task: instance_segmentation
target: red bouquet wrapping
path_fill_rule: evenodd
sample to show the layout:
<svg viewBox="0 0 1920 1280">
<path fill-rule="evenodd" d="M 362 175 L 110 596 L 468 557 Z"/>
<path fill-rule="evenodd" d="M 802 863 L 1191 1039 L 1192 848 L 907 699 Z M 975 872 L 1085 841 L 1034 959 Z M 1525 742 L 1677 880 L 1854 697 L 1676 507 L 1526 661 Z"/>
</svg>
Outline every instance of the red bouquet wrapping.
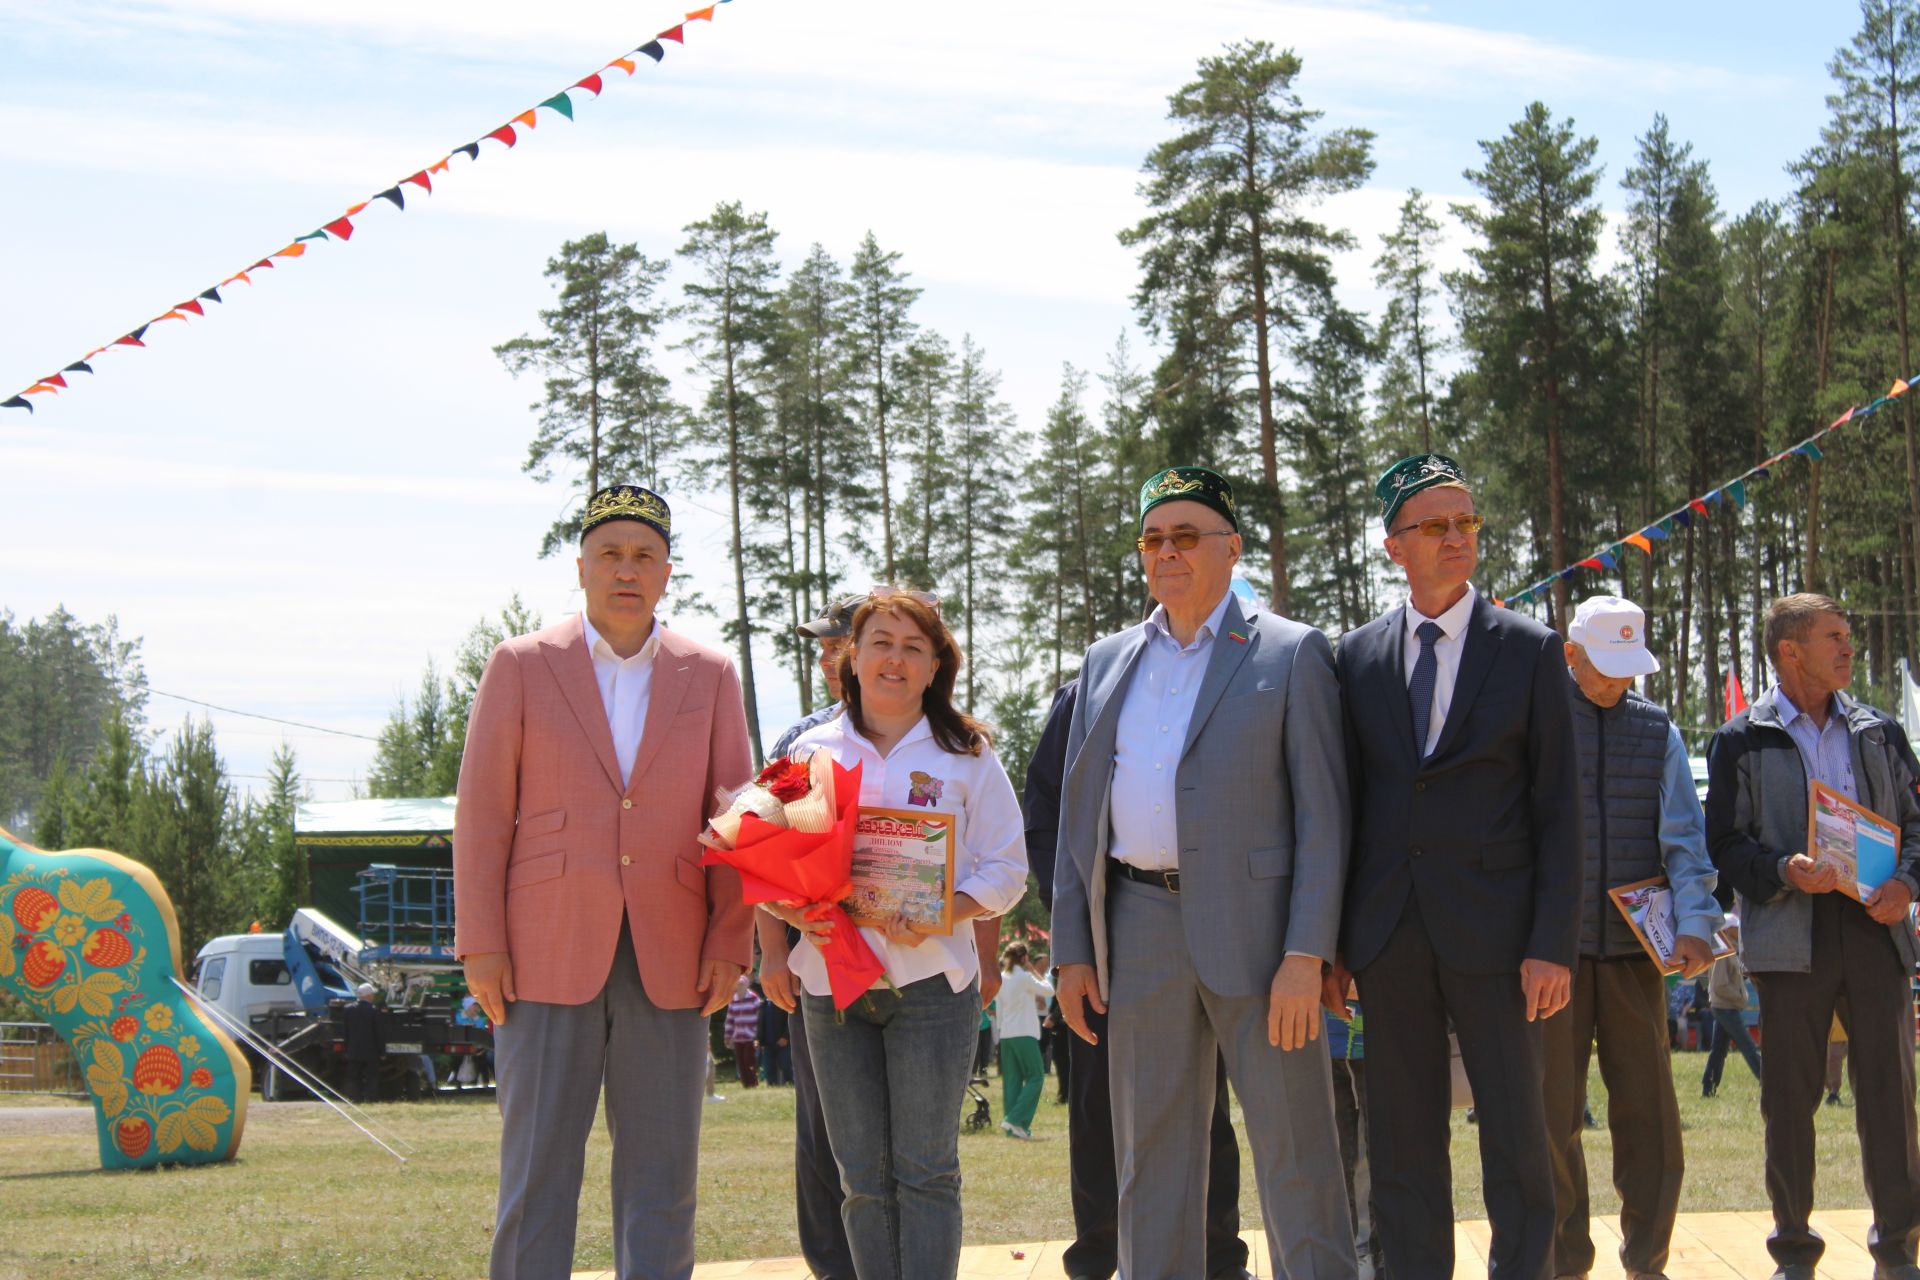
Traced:
<svg viewBox="0 0 1920 1280">
<path fill-rule="evenodd" d="M 755 811 L 736 812 L 738 827 L 730 848 L 724 839 L 707 838 L 703 865 L 726 864 L 741 872 L 743 899 L 750 904 L 777 902 L 803 910 L 808 920 L 831 922 L 831 934 L 821 946 L 836 1008 L 845 1009 L 885 975 L 885 968 L 839 903 L 849 895 L 853 840 L 860 790 L 860 765 L 846 771 L 823 750 L 821 762 L 830 767 L 831 821 L 824 831 L 798 829 L 765 820 Z M 804 795 L 796 790 L 809 771 L 803 763 L 780 761 L 770 763 L 754 786 L 785 805 L 803 805 L 826 789 L 814 783 Z"/>
</svg>

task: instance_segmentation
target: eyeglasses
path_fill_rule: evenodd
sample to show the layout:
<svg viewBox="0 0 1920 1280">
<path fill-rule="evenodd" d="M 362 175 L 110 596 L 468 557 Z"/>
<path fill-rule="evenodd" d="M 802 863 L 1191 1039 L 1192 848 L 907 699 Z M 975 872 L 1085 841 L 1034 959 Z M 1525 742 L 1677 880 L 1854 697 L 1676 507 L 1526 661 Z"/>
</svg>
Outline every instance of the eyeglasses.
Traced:
<svg viewBox="0 0 1920 1280">
<path fill-rule="evenodd" d="M 897 598 L 906 598 L 911 599 L 930 609 L 938 610 L 940 603 L 939 597 L 932 593 L 913 590 L 891 585 L 875 585 L 870 588 L 867 598 L 870 602 L 883 605 Z"/>
<path fill-rule="evenodd" d="M 1445 536 L 1450 529 L 1456 529 L 1464 535 L 1475 535 L 1484 527 L 1484 517 L 1475 514 L 1450 517 L 1433 517 L 1411 523 L 1390 531 L 1390 536 L 1396 536 L 1416 528 L 1426 537 L 1437 538 Z"/>
<path fill-rule="evenodd" d="M 1157 554 L 1166 543 L 1170 541 L 1177 550 L 1186 551 L 1194 549 L 1202 537 L 1233 536 L 1236 531 L 1232 530 L 1197 531 L 1189 529 L 1180 529 L 1169 534 L 1149 533 L 1136 539 L 1136 548 L 1147 555 Z"/>
</svg>

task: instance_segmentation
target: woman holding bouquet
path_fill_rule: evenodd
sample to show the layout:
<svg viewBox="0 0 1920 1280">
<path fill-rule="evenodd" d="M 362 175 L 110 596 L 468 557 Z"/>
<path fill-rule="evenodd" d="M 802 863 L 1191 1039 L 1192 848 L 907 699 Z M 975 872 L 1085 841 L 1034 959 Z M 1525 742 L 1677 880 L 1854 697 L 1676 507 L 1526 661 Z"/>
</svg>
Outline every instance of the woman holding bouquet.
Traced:
<svg viewBox="0 0 1920 1280">
<path fill-rule="evenodd" d="M 794 754 L 826 748 L 843 767 L 862 766 L 860 805 L 949 814 L 955 827 L 952 934 L 919 934 L 898 916 L 885 927 L 861 930 L 895 991 L 882 982 L 837 1015 L 824 962 L 815 946 L 798 946 L 789 963 L 806 990 L 802 1003 L 823 1109 L 845 1193 L 843 1216 L 859 1280 L 937 1280 L 957 1274 L 961 1240 L 959 1125 L 978 1021 L 980 964 L 968 921 L 1009 911 L 1024 894 L 1027 874 L 1022 814 L 1015 793 L 982 725 L 955 707 L 952 694 L 962 657 L 931 595 L 878 587 L 854 614 L 852 644 L 841 660 L 845 713 L 797 739 Z M 789 907 L 766 907 L 817 941 L 822 927 Z"/>
</svg>

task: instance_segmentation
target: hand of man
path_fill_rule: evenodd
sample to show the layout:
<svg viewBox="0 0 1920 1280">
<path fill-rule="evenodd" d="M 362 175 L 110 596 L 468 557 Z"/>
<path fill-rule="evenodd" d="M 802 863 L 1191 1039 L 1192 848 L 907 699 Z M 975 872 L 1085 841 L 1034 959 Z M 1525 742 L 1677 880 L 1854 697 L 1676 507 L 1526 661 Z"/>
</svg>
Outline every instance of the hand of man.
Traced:
<svg viewBox="0 0 1920 1280">
<path fill-rule="evenodd" d="M 1808 894 L 1828 893 L 1834 890 L 1838 882 L 1836 869 L 1833 864 L 1818 862 L 1804 854 L 1795 854 L 1785 864 L 1785 878 L 1795 889 Z"/>
<path fill-rule="evenodd" d="M 1108 1008 L 1100 998 L 1094 966 L 1087 964 L 1067 964 L 1061 966 L 1056 995 L 1063 1015 L 1073 1032 L 1089 1044 L 1098 1044 L 1098 1037 L 1087 1025 L 1087 1008 L 1104 1015 Z"/>
<path fill-rule="evenodd" d="M 1269 1043 L 1286 1051 L 1298 1049 L 1319 1038 L 1321 1023 L 1321 962 L 1317 957 L 1295 954 L 1284 958 L 1271 983 L 1268 1022 Z"/>
<path fill-rule="evenodd" d="M 1689 935 L 1679 935 L 1671 958 L 1680 966 L 1681 977 L 1693 978 L 1711 968 L 1713 961 L 1711 948 L 1705 940 Z"/>
<path fill-rule="evenodd" d="M 1351 1022 L 1353 1014 L 1347 1003 L 1347 994 L 1352 982 L 1351 974 L 1346 970 L 1342 957 L 1337 956 L 1322 978 L 1320 1000 L 1322 1007 L 1342 1021 Z"/>
<path fill-rule="evenodd" d="M 1527 1019 L 1530 1022 L 1551 1017 L 1570 1002 L 1571 973 L 1567 967 L 1542 960 L 1528 958 L 1523 960 L 1520 974 Z"/>
<path fill-rule="evenodd" d="M 702 1009 L 702 1017 L 708 1017 L 729 1003 L 737 981 L 744 970 L 742 966 L 723 960 L 711 959 L 703 962 L 697 990 L 707 995 L 707 1000 Z"/>
<path fill-rule="evenodd" d="M 1888 925 L 1897 923 L 1906 916 L 1913 899 L 1906 885 L 1897 879 L 1889 879 L 1873 892 L 1864 903 L 1869 915 L 1875 922 Z"/>
<path fill-rule="evenodd" d="M 496 1026 L 505 1024 L 507 1004 L 517 999 L 509 954 L 505 952 L 468 954 L 463 961 L 466 980 L 470 993 L 476 997 L 487 1016 Z"/>
</svg>

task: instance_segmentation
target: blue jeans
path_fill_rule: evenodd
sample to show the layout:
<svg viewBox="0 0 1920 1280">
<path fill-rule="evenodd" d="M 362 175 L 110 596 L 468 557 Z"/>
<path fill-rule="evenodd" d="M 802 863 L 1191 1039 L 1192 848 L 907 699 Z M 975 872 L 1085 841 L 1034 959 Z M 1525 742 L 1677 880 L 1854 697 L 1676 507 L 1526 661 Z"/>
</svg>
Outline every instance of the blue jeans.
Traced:
<svg viewBox="0 0 1920 1280">
<path fill-rule="evenodd" d="M 1712 1044 L 1702 1078 L 1703 1092 L 1716 1091 L 1720 1083 L 1728 1048 L 1737 1048 L 1757 1080 L 1761 1074 L 1761 1057 L 1746 1029 L 1742 1011 L 1716 1008 L 1712 1011 L 1716 1025 Z"/>
<path fill-rule="evenodd" d="M 980 1007 L 977 984 L 956 994 L 942 974 L 891 991 L 876 987 L 837 1017 L 830 997 L 804 996 L 807 1037 L 828 1132 L 845 1194 L 842 1213 L 858 1280 L 940 1280 L 956 1276 L 961 1244 L 961 1179 L 958 1146 L 961 1107 L 972 1064 Z"/>
</svg>

